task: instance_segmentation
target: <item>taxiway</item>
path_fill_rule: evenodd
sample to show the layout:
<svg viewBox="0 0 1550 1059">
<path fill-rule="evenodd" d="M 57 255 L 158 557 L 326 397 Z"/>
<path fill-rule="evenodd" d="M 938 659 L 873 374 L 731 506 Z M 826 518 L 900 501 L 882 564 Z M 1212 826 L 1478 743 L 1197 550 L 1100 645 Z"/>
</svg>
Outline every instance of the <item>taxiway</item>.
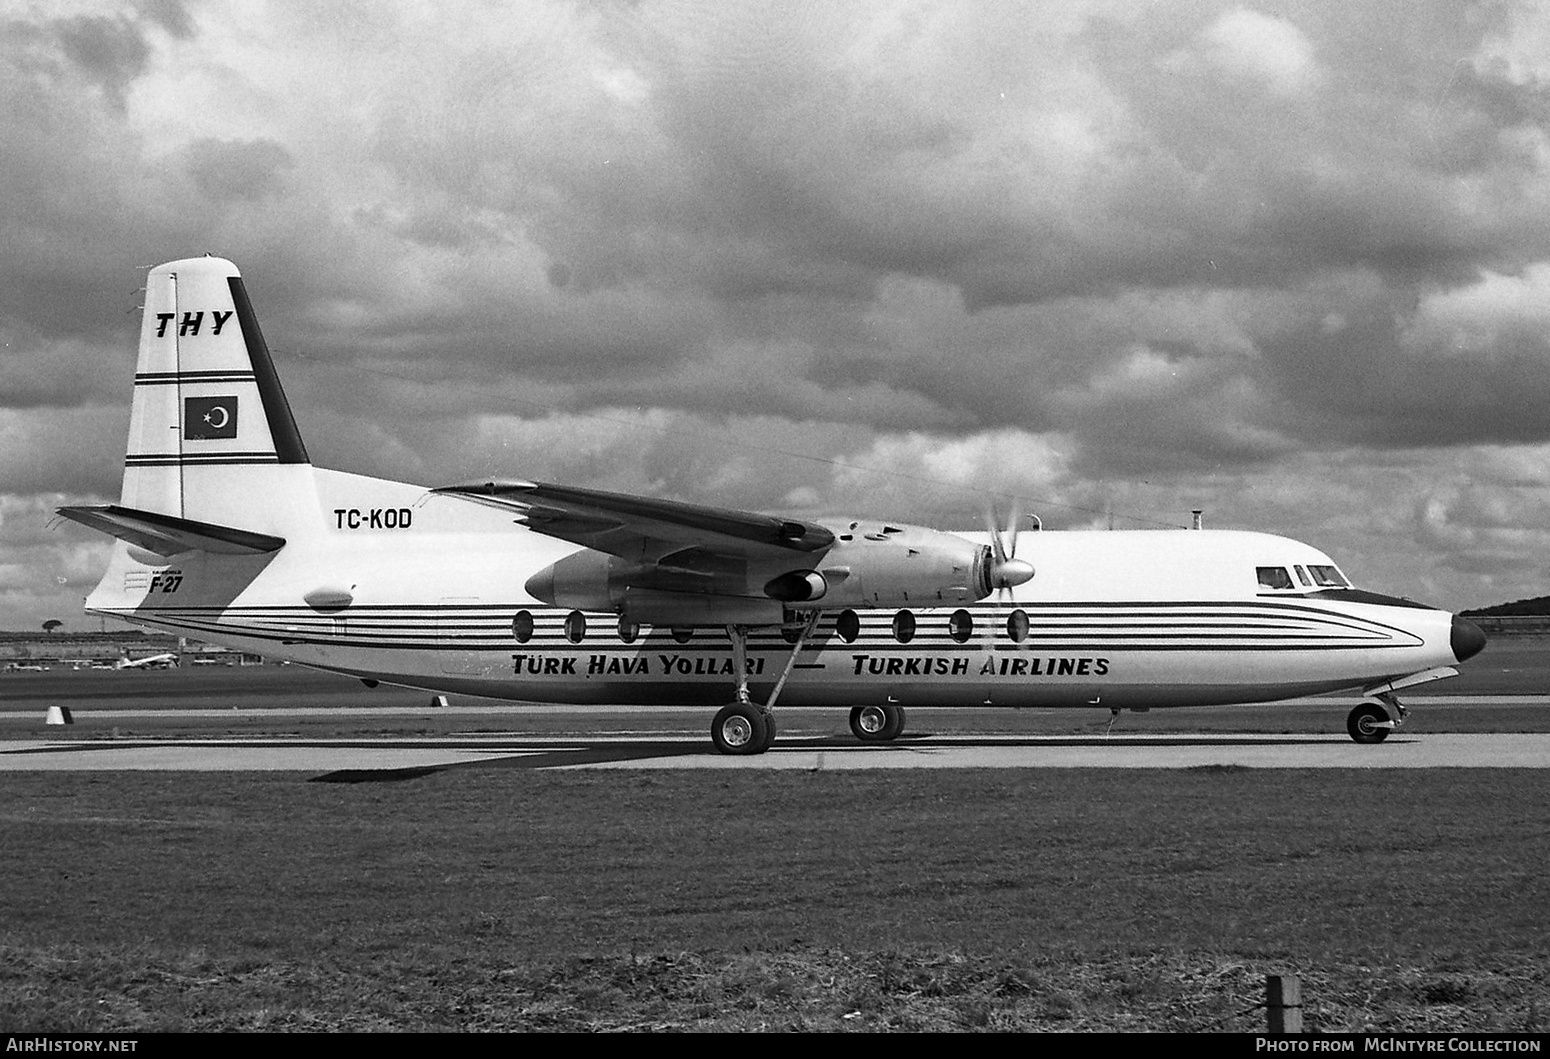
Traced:
<svg viewBox="0 0 1550 1059">
<path fill-rule="evenodd" d="M 1336 735 L 1236 735 L 1012 736 L 930 736 L 870 747 L 837 737 L 781 741 L 766 754 L 744 759 L 717 755 L 704 737 L 672 736 L 374 738 L 307 739 L 273 738 L 90 740 L 15 740 L 0 742 L 0 771 L 289 771 L 315 773 L 317 778 L 394 779 L 436 770 L 467 767 L 764 770 L 838 770 L 978 768 L 1200 769 L 1205 768 L 1323 769 L 1550 768 L 1550 734 L 1397 734 L 1378 746 L 1362 746 Z"/>
</svg>

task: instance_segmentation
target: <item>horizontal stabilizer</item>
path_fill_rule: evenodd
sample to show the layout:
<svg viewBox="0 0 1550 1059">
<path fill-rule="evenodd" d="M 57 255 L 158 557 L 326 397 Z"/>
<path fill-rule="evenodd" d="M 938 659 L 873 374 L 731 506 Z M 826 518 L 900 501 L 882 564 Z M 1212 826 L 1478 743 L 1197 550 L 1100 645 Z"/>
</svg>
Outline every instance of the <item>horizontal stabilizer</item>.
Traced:
<svg viewBox="0 0 1550 1059">
<path fill-rule="evenodd" d="M 277 551 L 286 543 L 284 538 L 114 505 L 65 507 L 58 509 L 58 515 L 106 533 L 158 555 L 169 556 L 193 550 L 232 555 L 261 554 Z"/>
</svg>

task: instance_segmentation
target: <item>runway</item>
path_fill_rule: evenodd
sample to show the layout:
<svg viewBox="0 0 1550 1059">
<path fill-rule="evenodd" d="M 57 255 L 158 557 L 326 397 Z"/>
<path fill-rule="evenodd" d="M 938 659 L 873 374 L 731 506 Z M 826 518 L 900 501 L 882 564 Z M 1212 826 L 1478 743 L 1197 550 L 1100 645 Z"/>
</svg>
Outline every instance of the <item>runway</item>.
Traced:
<svg viewBox="0 0 1550 1059">
<path fill-rule="evenodd" d="M 520 736 L 307 739 L 277 738 L 90 740 L 13 740 L 0 742 L 0 772 L 31 771 L 303 772 L 321 780 L 360 781 L 401 779 L 457 768 L 596 769 L 829 770 L 978 768 L 1206 769 L 1218 768 L 1313 769 L 1550 768 L 1550 734 L 1456 734 L 1395 735 L 1380 745 L 1359 745 L 1336 735 L 1231 735 L 1017 736 L 931 736 L 871 746 L 838 737 L 780 741 L 767 754 L 743 758 L 716 755 L 705 737 L 619 736 L 577 738 Z"/>
</svg>

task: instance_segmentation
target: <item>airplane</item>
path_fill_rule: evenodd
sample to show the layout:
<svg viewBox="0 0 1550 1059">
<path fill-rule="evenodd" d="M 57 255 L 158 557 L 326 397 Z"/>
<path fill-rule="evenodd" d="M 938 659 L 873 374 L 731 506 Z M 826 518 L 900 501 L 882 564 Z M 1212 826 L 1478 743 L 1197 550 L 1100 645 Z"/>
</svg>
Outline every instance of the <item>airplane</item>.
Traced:
<svg viewBox="0 0 1550 1059">
<path fill-rule="evenodd" d="M 126 656 L 114 664 L 113 668 L 117 670 L 145 670 L 161 668 L 170 668 L 178 665 L 178 655 L 171 653 L 163 653 L 135 659 Z"/>
<path fill-rule="evenodd" d="M 1486 644 L 1480 628 L 1443 610 L 1354 587 L 1324 552 L 1279 535 L 1215 530 L 1042 531 L 1007 525 L 964 534 L 872 518 L 791 518 L 521 479 L 486 479 L 428 487 L 316 467 L 309 457 L 237 267 L 209 256 L 165 263 L 149 271 L 119 503 L 60 507 L 60 515 L 118 538 L 103 578 L 86 601 L 87 612 L 357 678 L 442 692 L 551 703 L 716 706 L 710 737 L 722 754 L 761 754 L 774 743 L 776 703 L 847 708 L 852 733 L 869 744 L 898 739 L 910 706 L 1075 707 L 1120 710 L 1264 702 L 1337 691 L 1359 695 L 1346 727 L 1357 743 L 1380 743 L 1407 715 L 1395 693 L 1451 675 Z"/>
</svg>

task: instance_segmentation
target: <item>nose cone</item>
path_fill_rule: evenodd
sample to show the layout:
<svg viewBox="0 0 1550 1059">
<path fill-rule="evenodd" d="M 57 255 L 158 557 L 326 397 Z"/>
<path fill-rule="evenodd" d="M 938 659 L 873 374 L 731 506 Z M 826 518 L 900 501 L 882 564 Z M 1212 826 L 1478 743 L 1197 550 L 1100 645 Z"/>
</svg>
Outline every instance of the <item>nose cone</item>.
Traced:
<svg viewBox="0 0 1550 1059">
<path fill-rule="evenodd" d="M 524 587 L 528 594 L 534 598 L 549 604 L 555 604 L 556 595 L 555 590 L 555 574 L 553 564 L 537 572 L 526 581 Z M 1455 642 L 1458 637 L 1455 631 Z"/>
<path fill-rule="evenodd" d="M 1451 647 L 1458 661 L 1462 662 L 1476 655 L 1485 647 L 1487 640 L 1480 627 L 1455 615 L 1452 620 Z"/>
</svg>

